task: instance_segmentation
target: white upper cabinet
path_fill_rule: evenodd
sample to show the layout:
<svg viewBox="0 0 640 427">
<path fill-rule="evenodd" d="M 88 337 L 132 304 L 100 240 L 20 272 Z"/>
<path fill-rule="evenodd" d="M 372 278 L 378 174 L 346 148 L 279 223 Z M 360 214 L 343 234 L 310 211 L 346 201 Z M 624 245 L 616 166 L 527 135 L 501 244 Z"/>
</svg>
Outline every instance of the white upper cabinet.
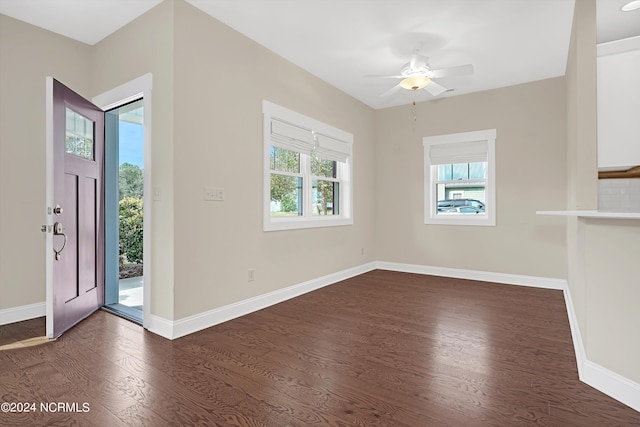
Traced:
<svg viewBox="0 0 640 427">
<path fill-rule="evenodd" d="M 598 167 L 602 170 L 626 169 L 631 167 L 640 165 L 640 36 L 606 43 L 598 44 L 597 73 Z"/>
</svg>

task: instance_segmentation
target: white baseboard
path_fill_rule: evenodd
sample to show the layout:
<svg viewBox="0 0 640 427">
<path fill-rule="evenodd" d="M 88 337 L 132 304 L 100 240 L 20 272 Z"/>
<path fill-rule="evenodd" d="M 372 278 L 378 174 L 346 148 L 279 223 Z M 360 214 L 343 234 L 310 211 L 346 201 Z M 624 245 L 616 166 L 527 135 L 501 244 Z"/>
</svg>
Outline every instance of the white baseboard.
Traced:
<svg viewBox="0 0 640 427">
<path fill-rule="evenodd" d="M 634 382 L 625 377 L 614 372 L 588 359 L 580 331 L 579 324 L 575 311 L 569 288 L 564 289 L 564 294 L 571 331 L 578 369 L 579 379 L 583 382 L 602 392 L 635 410 L 640 412 L 640 384 Z"/>
<path fill-rule="evenodd" d="M 566 280 L 561 279 L 501 273 L 440 267 L 379 261 L 376 264 L 378 269 L 395 271 L 438 276 L 481 281 L 524 286 L 549 289 L 564 290 L 566 287 Z"/>
<path fill-rule="evenodd" d="M 143 324 L 144 328 L 151 332 L 163 337 L 167 339 L 174 339 L 173 334 L 174 322 L 172 321 L 156 315 L 151 314 L 146 318 L 144 319 Z"/>
<path fill-rule="evenodd" d="M 163 322 L 169 322 L 171 326 L 165 324 L 160 335 L 170 339 L 178 338 L 253 312 L 338 282 L 376 269 L 376 262 L 366 264 L 337 272 L 295 285 L 251 298 L 171 322 L 162 318 Z"/>
<path fill-rule="evenodd" d="M 588 360 L 580 331 L 579 325 L 572 300 L 567 281 L 562 279 L 506 274 L 428 266 L 385 262 L 377 262 L 378 269 L 474 280 L 559 290 L 563 291 L 577 364 L 578 372 L 580 380 L 635 410 L 640 412 L 640 385 L 614 372 Z"/>
<path fill-rule="evenodd" d="M 580 380 L 635 410 L 640 412 L 640 384 L 634 382 L 608 369 L 586 359 L 583 365 L 583 373 L 580 377 Z"/>
<path fill-rule="evenodd" d="M 45 316 L 46 314 L 46 306 L 45 302 L 44 302 L 4 309 L 0 309 L 0 325 L 3 325 Z"/>
<path fill-rule="evenodd" d="M 150 315 L 144 326 L 150 331 L 168 339 L 175 339 L 253 312 L 355 276 L 377 269 L 473 280 L 559 290 L 563 291 L 567 310 L 580 380 L 628 406 L 640 412 L 640 385 L 608 369 L 588 360 L 570 292 L 566 280 L 551 278 L 429 266 L 378 261 L 351 268 L 285 288 L 181 319 L 173 321 L 154 315 Z M 43 302 L 34 304 L 0 310 L 0 325 L 46 316 L 46 306 Z"/>
<path fill-rule="evenodd" d="M 584 367 L 586 359 L 586 355 L 578 320 L 576 314 L 570 291 L 567 283 L 566 287 L 563 291 L 568 317 L 577 364 L 577 366 L 579 377 L 582 380 L 584 373 Z"/>
</svg>

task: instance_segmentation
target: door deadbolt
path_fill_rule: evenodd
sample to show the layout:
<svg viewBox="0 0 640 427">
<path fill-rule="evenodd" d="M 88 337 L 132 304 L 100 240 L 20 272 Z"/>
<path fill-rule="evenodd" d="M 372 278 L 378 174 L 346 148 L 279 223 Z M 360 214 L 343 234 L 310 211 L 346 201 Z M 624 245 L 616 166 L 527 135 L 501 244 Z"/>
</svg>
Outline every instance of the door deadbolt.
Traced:
<svg viewBox="0 0 640 427">
<path fill-rule="evenodd" d="M 63 209 L 59 206 L 61 205 L 55 205 L 57 206 L 53 209 L 53 213 L 56 215 L 59 215 L 63 213 Z"/>
</svg>

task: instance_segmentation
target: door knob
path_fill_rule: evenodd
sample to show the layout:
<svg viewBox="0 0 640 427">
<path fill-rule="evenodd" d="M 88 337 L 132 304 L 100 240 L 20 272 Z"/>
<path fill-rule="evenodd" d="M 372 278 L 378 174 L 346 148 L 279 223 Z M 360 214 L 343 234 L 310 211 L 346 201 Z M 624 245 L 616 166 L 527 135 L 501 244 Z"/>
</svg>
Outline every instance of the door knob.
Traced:
<svg viewBox="0 0 640 427">
<path fill-rule="evenodd" d="M 65 247 L 67 243 L 67 236 L 63 231 L 63 227 L 61 223 L 57 222 L 56 222 L 53 227 L 53 232 L 54 236 L 57 235 L 61 235 L 64 239 L 62 247 L 58 250 L 54 249 L 55 256 L 55 260 L 60 260 L 61 258 L 61 254 Z"/>
</svg>

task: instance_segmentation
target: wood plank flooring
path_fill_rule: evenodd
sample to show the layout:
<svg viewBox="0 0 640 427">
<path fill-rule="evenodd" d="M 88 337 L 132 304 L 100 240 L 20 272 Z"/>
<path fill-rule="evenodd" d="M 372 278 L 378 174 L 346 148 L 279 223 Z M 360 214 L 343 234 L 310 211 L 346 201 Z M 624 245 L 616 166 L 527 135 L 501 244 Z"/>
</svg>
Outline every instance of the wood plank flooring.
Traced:
<svg viewBox="0 0 640 427">
<path fill-rule="evenodd" d="M 376 270 L 171 342 L 104 311 L 99 311 L 54 342 L 9 350 L 10 345 L 45 334 L 44 318 L 0 326 L 0 402 L 54 404 L 52 411 L 0 413 L 0 426 L 60 425 L 115 426 L 450 426 L 640 426 L 640 414 L 579 381 L 563 295 L 556 291 Z M 57 402 L 69 405 L 59 410 Z"/>
</svg>

